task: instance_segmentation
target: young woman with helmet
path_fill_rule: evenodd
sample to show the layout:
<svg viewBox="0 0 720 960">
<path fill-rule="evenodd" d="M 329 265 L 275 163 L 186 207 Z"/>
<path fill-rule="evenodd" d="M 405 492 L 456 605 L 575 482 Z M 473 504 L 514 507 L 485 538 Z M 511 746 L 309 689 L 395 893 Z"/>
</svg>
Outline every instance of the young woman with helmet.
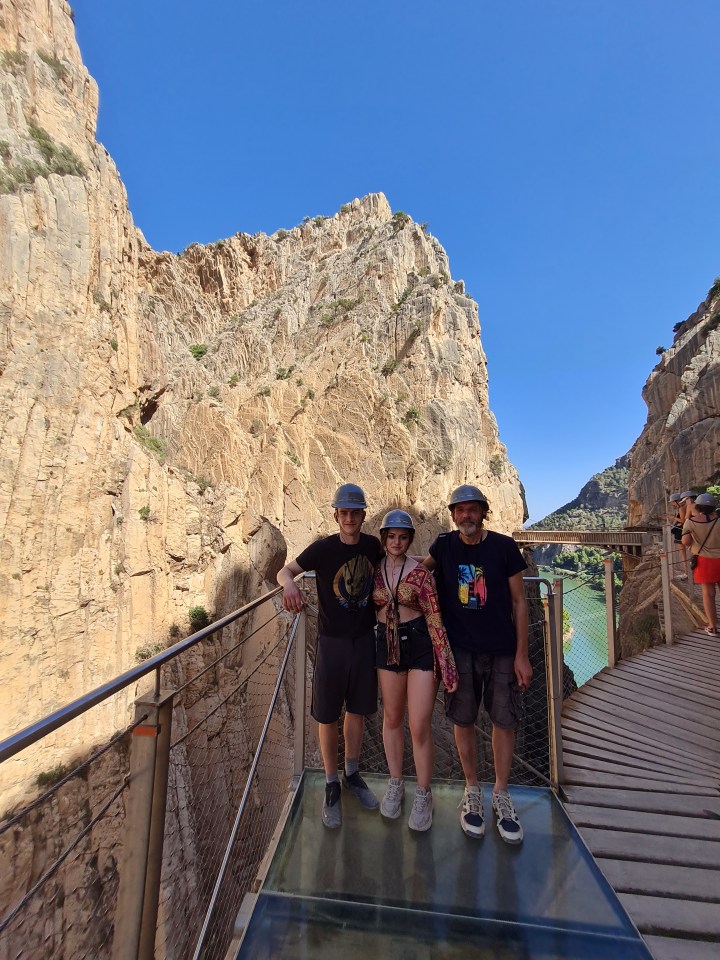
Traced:
<svg viewBox="0 0 720 960">
<path fill-rule="evenodd" d="M 708 621 L 704 632 L 711 636 L 717 636 L 717 616 L 715 600 L 716 587 L 720 591 L 720 526 L 718 522 L 717 506 L 715 498 L 710 493 L 702 493 L 696 497 L 692 513 L 684 523 L 682 542 L 687 547 L 691 547 L 694 562 L 693 566 L 695 583 L 701 585 L 704 611 Z"/>
<path fill-rule="evenodd" d="M 380 538 L 387 555 L 377 562 L 373 587 L 373 600 L 377 610 L 377 665 L 383 703 L 383 738 L 390 777 L 380 807 L 383 817 L 394 819 L 400 816 L 404 790 L 402 771 L 404 747 L 404 718 L 407 709 L 412 741 L 417 781 L 416 793 L 408 824 L 411 829 L 422 832 L 432 825 L 432 797 L 430 785 L 434 764 L 434 745 L 431 733 L 432 714 L 440 678 L 451 693 L 457 686 L 457 672 L 440 614 L 433 574 L 407 554 L 415 533 L 413 521 L 406 511 L 396 509 L 387 513 L 382 521 Z"/>
</svg>

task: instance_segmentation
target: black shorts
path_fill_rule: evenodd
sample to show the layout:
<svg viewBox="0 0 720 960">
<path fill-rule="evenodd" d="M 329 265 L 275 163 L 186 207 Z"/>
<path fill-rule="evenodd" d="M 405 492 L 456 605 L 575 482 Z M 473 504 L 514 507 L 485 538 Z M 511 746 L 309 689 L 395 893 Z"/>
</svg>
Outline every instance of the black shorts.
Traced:
<svg viewBox="0 0 720 960">
<path fill-rule="evenodd" d="M 318 635 L 315 669 L 313 679 L 311 716 L 320 723 L 335 723 L 341 716 L 343 704 L 348 712 L 363 715 L 373 714 L 377 709 L 377 675 L 375 667 L 375 632 L 371 630 L 357 638 L 340 638 Z"/>
<path fill-rule="evenodd" d="M 377 640 L 377 668 L 397 672 L 406 672 L 410 670 L 434 670 L 434 661 L 432 643 L 424 616 L 399 624 L 399 641 L 400 649 L 399 664 L 387 664 L 386 624 L 378 623 L 375 629 Z"/>
<path fill-rule="evenodd" d="M 456 725 L 464 727 L 473 725 L 477 718 L 479 707 L 482 702 L 494 726 L 504 729 L 516 729 L 521 709 L 522 696 L 517 685 L 514 670 L 514 656 L 480 654 L 459 648 L 452 648 L 459 675 L 458 689 L 453 694 L 445 693 L 446 716 Z"/>
<path fill-rule="evenodd" d="M 671 533 L 676 543 L 681 543 L 683 532 L 683 528 L 681 525 L 675 524 L 671 528 Z"/>
</svg>

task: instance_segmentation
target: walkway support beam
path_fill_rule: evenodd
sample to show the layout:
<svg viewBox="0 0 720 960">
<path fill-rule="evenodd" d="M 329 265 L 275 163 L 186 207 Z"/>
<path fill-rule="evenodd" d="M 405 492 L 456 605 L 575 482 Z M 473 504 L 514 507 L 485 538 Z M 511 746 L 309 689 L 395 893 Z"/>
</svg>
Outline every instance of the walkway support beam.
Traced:
<svg viewBox="0 0 720 960">
<path fill-rule="evenodd" d="M 616 623 L 616 602 L 614 580 L 613 557 L 604 557 L 605 595 L 608 655 L 608 667 L 614 667 L 620 658 L 618 643 Z"/>
<path fill-rule="evenodd" d="M 670 559 L 673 551 L 671 529 L 669 524 L 665 524 L 663 528 L 663 549 L 661 555 L 661 574 L 663 605 L 664 635 L 666 645 L 672 645 L 674 641 L 673 631 L 671 597 L 671 580 Z"/>
<path fill-rule="evenodd" d="M 303 772 L 305 765 L 306 692 L 306 664 L 307 660 L 306 647 L 306 633 L 307 615 L 304 608 L 300 614 L 295 639 L 295 692 L 294 715 L 294 776 L 299 779 Z"/>
<path fill-rule="evenodd" d="M 549 707 L 548 716 L 550 748 L 550 778 L 553 789 L 557 791 L 564 778 L 562 734 L 561 722 L 563 703 L 563 669 L 564 663 L 562 647 L 562 581 L 556 581 L 552 588 L 548 589 L 546 601 L 547 660 L 550 678 L 548 703 Z"/>
<path fill-rule="evenodd" d="M 115 928 L 121 935 L 113 938 L 113 960 L 154 960 L 155 942 L 162 863 L 172 718 L 173 693 L 153 694 L 140 697 L 136 702 L 136 726 L 132 732 L 128 805 L 125 827 Z"/>
</svg>

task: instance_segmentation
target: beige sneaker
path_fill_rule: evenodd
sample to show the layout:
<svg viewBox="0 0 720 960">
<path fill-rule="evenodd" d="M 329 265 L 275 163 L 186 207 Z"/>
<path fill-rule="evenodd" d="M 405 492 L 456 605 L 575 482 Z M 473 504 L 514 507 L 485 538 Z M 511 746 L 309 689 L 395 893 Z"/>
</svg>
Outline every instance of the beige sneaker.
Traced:
<svg viewBox="0 0 720 960">
<path fill-rule="evenodd" d="M 432 813 L 433 803 L 431 790 L 417 786 L 413 805 L 408 822 L 409 829 L 416 831 L 425 831 L 431 828 L 432 822 Z"/>
</svg>

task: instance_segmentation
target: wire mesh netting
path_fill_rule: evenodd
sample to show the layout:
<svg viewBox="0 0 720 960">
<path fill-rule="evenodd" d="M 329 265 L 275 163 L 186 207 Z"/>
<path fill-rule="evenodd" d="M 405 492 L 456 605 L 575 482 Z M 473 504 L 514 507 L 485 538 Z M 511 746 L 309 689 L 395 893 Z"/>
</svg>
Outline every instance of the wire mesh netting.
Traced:
<svg viewBox="0 0 720 960">
<path fill-rule="evenodd" d="M 193 956 L 211 901 L 212 907 L 200 954 L 204 958 L 223 958 L 233 935 L 235 920 L 245 895 L 253 889 L 258 870 L 288 799 L 293 769 L 293 698 L 294 660 L 289 663 L 268 727 L 256 769 L 249 786 L 248 779 L 290 636 L 290 621 L 274 611 L 250 622 L 242 639 L 217 637 L 202 650 L 194 648 L 188 663 L 172 663 L 165 678 L 178 691 L 174 704 L 163 862 L 155 956 L 175 960 Z M 233 825 L 247 787 L 246 804 L 232 843 Z"/>
<path fill-rule="evenodd" d="M 37 798 L 6 813 L 0 827 L 0 957 L 4 960 L 103 960 L 111 957 L 119 877 L 118 864 L 122 847 L 129 768 L 130 727 L 81 762 L 64 765 L 60 764 L 36 776 Z M 92 711 L 81 720 L 92 730 Z"/>
</svg>

